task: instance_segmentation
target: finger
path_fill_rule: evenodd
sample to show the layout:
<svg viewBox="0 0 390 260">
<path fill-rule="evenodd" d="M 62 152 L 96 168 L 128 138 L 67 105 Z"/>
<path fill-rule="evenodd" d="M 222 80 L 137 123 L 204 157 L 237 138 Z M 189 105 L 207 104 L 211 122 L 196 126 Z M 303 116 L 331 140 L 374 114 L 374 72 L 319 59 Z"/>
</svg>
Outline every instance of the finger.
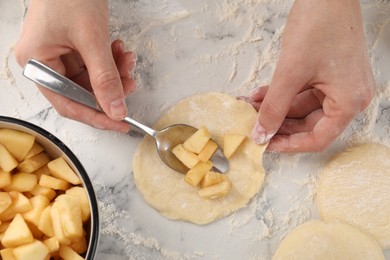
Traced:
<svg viewBox="0 0 390 260">
<path fill-rule="evenodd" d="M 73 78 L 73 77 L 78 75 L 84 71 L 86 70 L 85 65 L 79 53 L 75 51 L 71 52 L 61 56 L 60 58 L 66 69 L 65 76 L 69 78 Z"/>
<path fill-rule="evenodd" d="M 262 101 L 264 98 L 269 88 L 269 86 L 267 85 L 265 86 L 261 86 L 254 89 L 250 95 L 250 99 L 254 101 Z"/>
<path fill-rule="evenodd" d="M 70 53 L 65 55 L 60 56 L 66 70 L 65 76 L 84 88 L 91 92 L 92 92 L 92 88 L 90 82 L 88 72 L 82 59 L 78 52 L 74 51 Z"/>
<path fill-rule="evenodd" d="M 61 116 L 87 124 L 99 129 L 112 130 L 126 133 L 130 130 L 130 126 L 128 124 L 121 121 L 117 121 L 110 118 L 104 113 L 99 112 L 71 100 L 67 98 L 57 94 L 43 87 L 38 86 L 43 95 L 50 101 L 52 105 Z"/>
<path fill-rule="evenodd" d="M 296 133 L 312 131 L 315 126 L 324 116 L 322 109 L 316 109 L 318 110 L 314 111 L 302 119 L 288 119 L 290 118 L 285 119 L 281 126 L 278 130 L 277 134 L 280 135 L 291 135 Z"/>
<path fill-rule="evenodd" d="M 257 120 L 251 134 L 252 140 L 257 143 L 260 144 L 268 143 L 278 130 L 285 118 L 296 95 L 305 87 L 306 87 L 309 80 L 308 75 L 311 75 L 311 73 L 302 69 L 300 70 L 293 64 L 280 60 L 272 81 L 270 87 L 269 87 L 260 107 Z"/>
<path fill-rule="evenodd" d="M 322 108 L 323 97 L 319 97 L 321 94 L 315 94 L 314 91 L 316 89 L 309 89 L 297 94 L 292 103 L 286 116 L 286 118 L 291 118 L 300 119 L 304 118 L 311 113 L 316 110 Z M 261 101 L 253 101 L 252 98 L 241 96 L 236 98 L 240 100 L 246 101 L 250 104 L 258 111 L 262 103 Z M 319 93 L 323 94 L 319 90 Z"/>
<path fill-rule="evenodd" d="M 70 78 L 73 81 L 84 88 L 92 93 L 93 91 L 90 81 L 88 72 L 85 68 L 84 71 L 83 71 L 79 74 Z"/>
<path fill-rule="evenodd" d="M 271 151 L 275 151 L 291 153 L 302 152 L 315 152 L 320 151 L 324 149 L 329 146 L 332 142 L 336 140 L 337 138 L 347 126 L 352 119 L 347 120 L 342 118 L 331 118 L 325 116 L 316 124 L 312 131 L 304 132 L 300 132 L 290 135 L 277 135 L 273 138 L 267 148 Z"/>
<path fill-rule="evenodd" d="M 89 73 L 91 84 L 95 95 L 104 112 L 113 119 L 118 120 L 123 119 L 127 114 L 127 109 L 124 98 L 125 99 L 122 82 L 115 62 L 113 56 L 108 36 L 104 38 L 104 32 L 100 32 L 103 35 L 95 34 L 86 35 L 90 38 L 84 39 L 84 42 L 81 44 L 76 43 L 80 53 L 84 60 Z M 85 42 L 93 43 L 91 44 L 85 44 Z"/>
<path fill-rule="evenodd" d="M 111 46 L 114 59 L 120 75 L 121 75 L 121 77 L 127 76 L 131 77 L 136 64 L 136 55 L 132 52 L 125 52 L 124 48 L 124 44 L 122 40 L 117 39 L 113 42 Z"/>
<path fill-rule="evenodd" d="M 118 58 L 117 65 L 118 69 L 121 79 L 123 85 L 124 91 L 125 96 L 126 96 L 135 91 L 136 87 L 136 82 L 132 77 L 133 71 L 135 67 L 136 62 L 136 58 L 133 52 L 125 52 Z"/>
<path fill-rule="evenodd" d="M 296 95 L 296 96 L 292 102 L 288 112 L 287 115 L 288 118 L 304 118 L 311 113 L 316 110 L 321 108 L 323 99 L 321 100 L 318 99 L 318 95 L 315 94 L 313 89 L 308 89 Z"/>
<path fill-rule="evenodd" d="M 269 85 L 266 85 L 262 86 L 255 88 L 249 96 L 251 100 L 256 101 L 262 101 L 264 98 L 269 88 Z M 301 91 L 303 92 L 311 88 L 309 85 L 308 86 L 304 86 Z"/>
<path fill-rule="evenodd" d="M 237 96 L 239 97 L 235 97 L 239 100 L 245 101 L 246 102 L 252 105 L 256 110 L 257 112 L 261 104 L 261 102 L 253 101 L 250 97 L 244 96 Z"/>
<path fill-rule="evenodd" d="M 117 63 L 118 70 L 121 77 L 131 77 L 136 64 L 136 57 L 134 53 L 132 52 L 125 52 L 118 58 Z"/>
<path fill-rule="evenodd" d="M 111 44 L 111 49 L 114 60 L 117 61 L 119 58 L 124 52 L 124 44 L 122 40 L 118 39 Z"/>
<path fill-rule="evenodd" d="M 137 86 L 136 81 L 130 78 L 126 78 L 121 78 L 123 86 L 124 86 L 124 95 L 127 96 L 134 92 L 136 90 Z"/>
</svg>

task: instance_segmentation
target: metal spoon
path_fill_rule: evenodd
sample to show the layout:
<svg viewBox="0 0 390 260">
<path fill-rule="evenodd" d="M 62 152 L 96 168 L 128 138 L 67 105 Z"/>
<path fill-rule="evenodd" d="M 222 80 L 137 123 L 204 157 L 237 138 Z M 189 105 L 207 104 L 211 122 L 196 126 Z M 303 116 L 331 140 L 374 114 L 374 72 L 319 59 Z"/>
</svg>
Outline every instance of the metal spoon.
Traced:
<svg viewBox="0 0 390 260">
<path fill-rule="evenodd" d="M 94 95 L 74 82 L 58 73 L 47 66 L 35 60 L 30 59 L 25 66 L 23 71 L 23 75 L 36 83 L 68 98 L 101 112 L 102 111 Z M 181 124 L 172 125 L 158 131 L 144 125 L 129 117 L 125 117 L 123 121 L 139 129 L 154 138 L 158 153 L 162 161 L 168 166 L 174 170 L 185 174 L 189 169 L 182 163 L 181 163 L 171 151 L 175 146 L 183 142 L 194 133 L 197 129 L 189 125 Z M 219 146 L 211 159 L 213 166 L 213 170 L 217 171 L 221 173 L 225 173 L 229 167 L 229 163 L 227 159 L 223 154 Z"/>
</svg>

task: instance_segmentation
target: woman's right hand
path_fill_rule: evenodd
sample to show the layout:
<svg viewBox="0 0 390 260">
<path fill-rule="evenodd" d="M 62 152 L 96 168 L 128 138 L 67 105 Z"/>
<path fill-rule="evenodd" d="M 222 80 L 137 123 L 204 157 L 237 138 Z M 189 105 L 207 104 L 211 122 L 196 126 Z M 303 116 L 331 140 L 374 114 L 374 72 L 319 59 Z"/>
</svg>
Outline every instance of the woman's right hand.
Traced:
<svg viewBox="0 0 390 260">
<path fill-rule="evenodd" d="M 15 52 L 18 63 L 23 67 L 29 59 L 33 58 L 43 63 L 74 81 L 88 90 L 93 92 L 104 112 L 98 112 L 44 88 L 39 86 L 40 90 L 53 106 L 59 114 L 65 117 L 85 123 L 97 128 L 125 132 L 129 131 L 129 125 L 121 121 L 127 114 L 127 108 L 125 102 L 126 96 L 135 90 L 136 84 L 131 75 L 135 66 L 136 58 L 132 52 L 125 52 L 123 41 L 117 40 L 111 44 L 109 35 L 108 16 L 108 0 L 75 0 L 71 1 L 65 0 L 31 0 L 21 36 L 16 45 Z"/>
</svg>

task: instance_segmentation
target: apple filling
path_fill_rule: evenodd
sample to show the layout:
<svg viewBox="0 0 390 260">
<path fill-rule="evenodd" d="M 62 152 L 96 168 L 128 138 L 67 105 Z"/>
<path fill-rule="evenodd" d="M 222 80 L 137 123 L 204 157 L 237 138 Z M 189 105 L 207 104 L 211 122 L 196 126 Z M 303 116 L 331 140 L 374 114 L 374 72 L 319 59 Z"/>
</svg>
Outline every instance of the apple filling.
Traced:
<svg viewBox="0 0 390 260">
<path fill-rule="evenodd" d="M 210 160 L 213 155 L 218 148 L 218 146 L 211 138 L 211 136 L 207 128 L 203 126 L 192 135 L 182 144 L 178 145 L 172 149 L 172 153 L 189 169 L 184 178 L 185 181 L 192 186 L 199 187 L 198 196 L 209 199 L 216 199 L 227 195 L 232 185 L 226 175 L 212 170 L 213 164 Z M 231 134 L 225 134 L 223 137 L 223 153 L 227 159 L 231 158 L 246 137 L 245 135 Z"/>
</svg>

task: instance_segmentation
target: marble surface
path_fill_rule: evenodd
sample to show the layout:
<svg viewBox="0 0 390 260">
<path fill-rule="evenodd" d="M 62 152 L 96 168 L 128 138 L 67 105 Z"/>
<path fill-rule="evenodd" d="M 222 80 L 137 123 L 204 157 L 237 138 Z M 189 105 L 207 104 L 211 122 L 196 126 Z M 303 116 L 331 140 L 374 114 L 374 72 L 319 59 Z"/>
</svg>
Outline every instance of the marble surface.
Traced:
<svg viewBox="0 0 390 260">
<path fill-rule="evenodd" d="M 60 117 L 31 82 L 23 77 L 13 55 L 13 47 L 18 38 L 29 1 L 0 0 L 0 114 L 23 119 L 40 126 L 54 134 L 73 150 L 85 167 L 93 182 L 100 202 L 101 236 L 97 259 L 270 259 L 283 236 L 300 223 L 318 218 L 314 197 L 317 177 L 326 161 L 333 155 L 348 145 L 369 140 L 390 145 L 390 2 L 381 0 L 362 1 L 364 20 L 371 60 L 378 85 L 377 94 L 369 108 L 357 118 L 335 144 L 322 153 L 289 155 L 267 153 L 264 158 L 266 169 L 266 181 L 263 189 L 244 209 L 206 226 L 198 226 L 184 222 L 167 220 L 147 205 L 135 187 L 132 172 L 132 157 L 141 137 L 135 134 L 122 134 L 94 129 L 88 126 Z M 111 0 L 110 5 L 110 26 L 112 39 L 119 37 L 125 40 L 127 48 L 136 52 L 138 56 L 136 75 L 139 89 L 127 100 L 131 116 L 147 124 L 152 124 L 166 108 L 188 95 L 211 91 L 219 91 L 236 95 L 249 93 L 254 87 L 269 82 L 277 59 L 283 27 L 292 1 L 272 0 L 225 0 L 209 1 L 203 0 L 141 1 Z M 390 249 L 384 253 L 390 260 Z"/>
</svg>

